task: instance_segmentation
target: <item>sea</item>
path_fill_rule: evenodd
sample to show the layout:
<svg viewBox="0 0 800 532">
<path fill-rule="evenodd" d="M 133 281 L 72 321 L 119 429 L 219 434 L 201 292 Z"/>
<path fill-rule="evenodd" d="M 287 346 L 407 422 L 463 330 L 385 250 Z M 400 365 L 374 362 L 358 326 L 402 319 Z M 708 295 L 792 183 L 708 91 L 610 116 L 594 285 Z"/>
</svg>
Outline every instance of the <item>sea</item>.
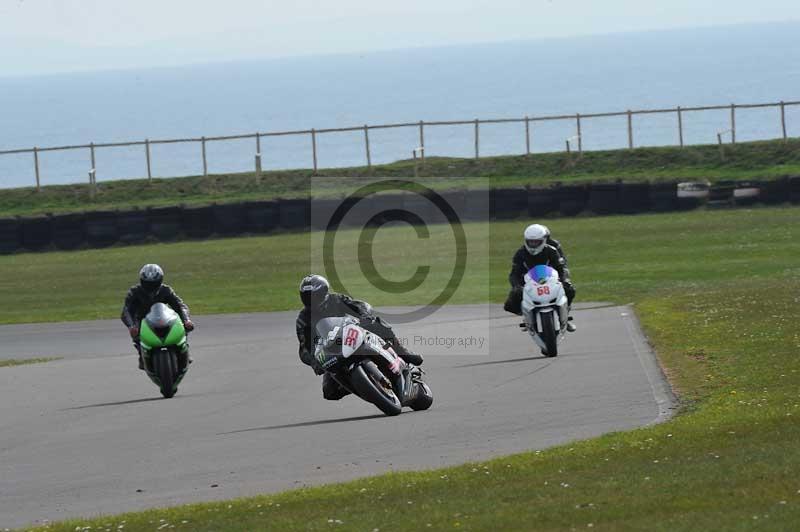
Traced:
<svg viewBox="0 0 800 532">
<path fill-rule="evenodd" d="M 793 22 L 523 41 L 194 65 L 180 67 L 74 73 L 19 77 L 0 77 L 0 150 L 98 143 L 229 135 L 412 122 L 512 118 L 698 106 L 800 101 L 800 22 Z M 261 152 L 263 169 L 312 168 L 311 135 L 262 137 Z M 201 146 L 197 143 L 151 145 L 151 171 L 155 178 L 202 174 Z M 364 131 L 317 134 L 317 159 L 320 168 L 366 164 Z M 39 153 L 41 185 L 86 182 L 91 165 L 89 150 Z M 145 177 L 147 172 L 144 146 L 97 149 L 95 165 L 97 181 Z M 474 157 L 474 125 L 425 126 L 425 155 Z M 420 141 L 418 128 L 369 130 L 372 164 L 409 159 Z M 253 171 L 256 148 L 254 139 L 207 143 L 208 173 Z M 583 119 L 582 140 L 584 150 L 624 148 L 629 144 L 626 117 Z M 480 155 L 519 154 L 526 151 L 526 135 L 523 123 L 480 125 Z M 677 114 L 634 116 L 634 142 L 637 147 L 678 144 Z M 684 113 L 684 142 L 690 145 L 716 142 L 718 133 L 730 129 L 729 110 Z M 781 137 L 780 111 L 774 108 L 736 111 L 737 141 Z M 530 147 L 533 154 L 565 150 L 565 141 L 576 134 L 575 120 L 531 122 Z M 0 155 L 0 189 L 35 185 L 33 154 Z M 800 137 L 800 105 L 785 108 L 788 135 Z"/>
</svg>

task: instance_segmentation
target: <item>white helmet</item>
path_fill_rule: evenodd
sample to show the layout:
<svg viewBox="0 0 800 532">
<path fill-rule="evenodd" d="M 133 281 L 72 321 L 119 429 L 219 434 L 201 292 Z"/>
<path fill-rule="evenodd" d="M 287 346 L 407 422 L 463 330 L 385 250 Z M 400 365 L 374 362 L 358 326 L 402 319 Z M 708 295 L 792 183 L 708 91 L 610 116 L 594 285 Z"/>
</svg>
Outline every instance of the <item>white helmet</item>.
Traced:
<svg viewBox="0 0 800 532">
<path fill-rule="evenodd" d="M 524 244 L 527 251 L 533 255 L 540 253 L 544 248 L 547 241 L 547 237 L 549 232 L 546 227 L 539 224 L 532 224 L 527 227 L 524 232 Z"/>
<path fill-rule="evenodd" d="M 540 227 L 544 230 L 546 235 L 546 239 L 549 239 L 551 235 L 551 233 L 548 227 L 540 224 Z"/>
</svg>

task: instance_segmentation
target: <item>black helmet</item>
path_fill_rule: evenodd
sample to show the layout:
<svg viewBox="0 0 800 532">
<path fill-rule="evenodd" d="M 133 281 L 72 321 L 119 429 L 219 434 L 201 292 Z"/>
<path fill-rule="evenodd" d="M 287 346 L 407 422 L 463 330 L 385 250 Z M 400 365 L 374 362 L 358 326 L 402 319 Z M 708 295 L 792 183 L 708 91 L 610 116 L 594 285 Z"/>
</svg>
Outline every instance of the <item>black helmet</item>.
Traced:
<svg viewBox="0 0 800 532">
<path fill-rule="evenodd" d="M 300 296 L 304 306 L 318 306 L 323 303 L 329 294 L 330 286 L 328 281 L 324 276 L 313 274 L 305 277 L 302 281 L 299 288 Z"/>
<path fill-rule="evenodd" d="M 141 268 L 139 276 L 140 280 L 140 285 L 148 294 L 152 296 L 156 294 L 162 285 L 164 276 L 164 272 L 160 266 L 156 264 L 146 264 Z"/>
</svg>

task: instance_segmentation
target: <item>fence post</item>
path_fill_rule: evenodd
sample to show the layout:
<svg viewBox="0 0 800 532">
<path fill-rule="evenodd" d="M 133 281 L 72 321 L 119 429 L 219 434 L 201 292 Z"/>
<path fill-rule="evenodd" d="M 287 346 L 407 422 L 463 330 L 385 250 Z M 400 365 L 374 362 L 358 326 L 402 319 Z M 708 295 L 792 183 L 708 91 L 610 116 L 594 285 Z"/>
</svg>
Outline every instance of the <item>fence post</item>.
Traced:
<svg viewBox="0 0 800 532">
<path fill-rule="evenodd" d="M 474 132 L 475 154 L 475 159 L 478 160 L 479 158 L 479 120 L 475 118 L 474 127 Z"/>
<path fill-rule="evenodd" d="M 530 156 L 530 121 L 528 116 L 526 116 L 525 119 L 525 124 L 526 146 L 526 156 Z"/>
<path fill-rule="evenodd" d="M 33 151 L 34 155 L 35 174 L 36 180 L 36 186 L 37 192 L 40 192 L 40 172 L 39 167 L 38 148 L 34 147 Z"/>
<path fill-rule="evenodd" d="M 565 142 L 566 144 L 566 152 L 568 156 L 571 154 L 571 148 L 570 143 L 568 138 Z"/>
<path fill-rule="evenodd" d="M 256 184 L 260 184 L 262 169 L 261 152 L 261 148 L 260 133 L 256 133 L 256 144 L 255 167 L 255 174 Z"/>
<path fill-rule="evenodd" d="M 722 139 L 722 135 L 721 133 L 717 133 L 717 138 L 718 140 L 720 157 L 723 162 L 725 161 L 725 154 L 724 147 Z"/>
<path fill-rule="evenodd" d="M 420 155 L 422 164 L 424 167 L 425 159 L 425 154 L 424 149 L 425 145 L 424 138 L 424 122 L 420 119 L 419 126 L 419 147 L 424 148 Z"/>
<path fill-rule="evenodd" d="M 364 131 L 365 145 L 367 166 L 370 171 L 372 167 L 371 161 L 370 144 L 368 131 L 369 131 L 368 125 L 364 124 Z"/>
<path fill-rule="evenodd" d="M 785 113 L 785 103 L 786 102 L 782 101 L 780 102 L 781 120 L 783 140 L 787 140 L 787 131 Z"/>
<path fill-rule="evenodd" d="M 634 145 L 633 135 L 632 112 L 631 110 L 627 110 L 628 133 L 628 139 L 629 149 L 633 149 Z"/>
<path fill-rule="evenodd" d="M 149 139 L 146 139 L 145 142 L 146 159 L 147 171 L 148 181 L 152 181 L 151 161 L 150 144 Z"/>
<path fill-rule="evenodd" d="M 317 155 L 316 132 L 312 127 L 311 132 L 312 148 L 313 168 L 313 172 L 315 176 L 318 170 Z"/>
<path fill-rule="evenodd" d="M 201 139 L 202 153 L 203 171 L 203 175 L 206 176 L 208 175 L 207 162 L 206 143 L 206 139 L 204 135 Z"/>
<path fill-rule="evenodd" d="M 96 172 L 96 166 L 95 151 L 94 142 L 90 143 L 90 150 L 91 166 L 91 170 Z"/>
<path fill-rule="evenodd" d="M 678 106 L 677 109 L 678 122 L 679 142 L 680 147 L 683 148 L 684 146 L 683 123 L 682 116 L 682 110 L 681 106 Z"/>
<path fill-rule="evenodd" d="M 262 172 L 262 167 L 261 154 L 257 153 L 255 156 L 255 180 L 257 185 L 260 185 Z"/>
<path fill-rule="evenodd" d="M 581 116 L 579 112 L 576 116 L 577 133 L 578 141 L 578 150 L 579 154 L 582 154 L 582 137 L 581 120 Z"/>
<path fill-rule="evenodd" d="M 730 112 L 731 128 L 731 132 L 732 144 L 736 144 L 736 119 L 735 112 L 736 106 L 732 102 Z"/>
</svg>

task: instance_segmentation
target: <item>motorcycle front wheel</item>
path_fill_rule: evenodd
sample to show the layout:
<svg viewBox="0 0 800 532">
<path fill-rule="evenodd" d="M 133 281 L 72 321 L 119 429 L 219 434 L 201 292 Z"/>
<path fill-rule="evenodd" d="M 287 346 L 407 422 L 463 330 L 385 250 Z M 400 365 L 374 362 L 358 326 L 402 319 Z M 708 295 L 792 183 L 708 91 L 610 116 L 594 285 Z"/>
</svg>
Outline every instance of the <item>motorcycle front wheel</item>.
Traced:
<svg viewBox="0 0 800 532">
<path fill-rule="evenodd" d="M 552 312 L 540 313 L 541 325 L 541 337 L 545 344 L 548 357 L 555 357 L 558 353 L 558 344 L 557 339 L 558 335 L 555 326 L 554 316 Z"/>
<path fill-rule="evenodd" d="M 153 363 L 154 371 L 160 383 L 160 391 L 165 398 L 172 398 L 177 390 L 176 381 L 178 374 L 178 363 L 176 354 L 169 350 L 163 349 L 153 354 Z"/>
<path fill-rule="evenodd" d="M 350 375 L 350 379 L 353 387 L 357 394 L 363 399 L 373 404 L 388 416 L 400 415 L 402 408 L 401 403 L 392 388 L 391 384 L 379 369 L 373 362 L 367 361 L 355 367 Z"/>
</svg>

